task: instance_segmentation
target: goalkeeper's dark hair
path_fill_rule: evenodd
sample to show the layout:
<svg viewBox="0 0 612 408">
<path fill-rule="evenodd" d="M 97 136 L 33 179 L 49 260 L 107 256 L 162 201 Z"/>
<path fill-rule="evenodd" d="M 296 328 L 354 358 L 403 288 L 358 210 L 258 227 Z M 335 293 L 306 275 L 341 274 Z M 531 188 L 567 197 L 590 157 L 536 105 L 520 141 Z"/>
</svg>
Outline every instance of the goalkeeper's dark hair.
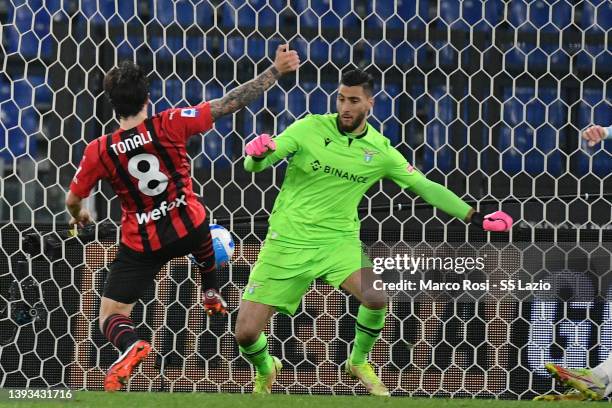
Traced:
<svg viewBox="0 0 612 408">
<path fill-rule="evenodd" d="M 149 83 L 143 69 L 132 61 L 124 60 L 117 67 L 113 68 L 105 75 L 103 85 L 104 91 L 110 102 L 116 114 L 120 117 L 127 117 L 136 115 L 141 111 L 149 95 Z"/>
<path fill-rule="evenodd" d="M 358 69 L 353 69 L 343 73 L 341 79 L 340 84 L 347 86 L 361 86 L 368 95 L 373 95 L 374 81 L 373 76 L 369 73 L 365 71 Z"/>
</svg>

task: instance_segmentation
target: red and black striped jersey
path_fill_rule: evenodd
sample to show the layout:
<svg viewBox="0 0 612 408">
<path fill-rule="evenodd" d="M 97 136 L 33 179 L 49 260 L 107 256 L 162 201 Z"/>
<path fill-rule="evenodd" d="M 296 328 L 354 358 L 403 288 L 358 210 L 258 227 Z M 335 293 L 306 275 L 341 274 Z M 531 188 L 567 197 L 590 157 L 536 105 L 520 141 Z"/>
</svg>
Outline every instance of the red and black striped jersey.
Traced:
<svg viewBox="0 0 612 408">
<path fill-rule="evenodd" d="M 69 188 L 78 197 L 85 198 L 100 179 L 107 179 L 120 200 L 122 210 L 121 231 L 121 243 L 136 251 L 143 252 L 155 251 L 183 237 L 202 224 L 206 216 L 205 208 L 193 191 L 190 173 L 190 162 L 187 156 L 186 144 L 189 137 L 210 129 L 213 122 L 209 103 L 204 103 L 193 107 L 169 109 L 147 119 L 133 129 L 119 129 L 111 134 L 101 136 L 87 145 L 79 167 Z"/>
</svg>

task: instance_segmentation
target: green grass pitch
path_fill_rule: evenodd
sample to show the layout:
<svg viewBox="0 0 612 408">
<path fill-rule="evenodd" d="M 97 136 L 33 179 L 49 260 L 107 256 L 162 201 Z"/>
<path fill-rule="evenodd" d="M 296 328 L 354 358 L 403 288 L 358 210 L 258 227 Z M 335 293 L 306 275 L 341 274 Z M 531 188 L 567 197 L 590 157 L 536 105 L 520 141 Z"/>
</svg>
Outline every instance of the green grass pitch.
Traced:
<svg viewBox="0 0 612 408">
<path fill-rule="evenodd" d="M 111 394 L 101 392 L 77 392 L 71 401 L 50 401 L 38 402 L 30 400 L 26 401 L 10 402 L 6 400 L 0 402 L 0 407 L 13 407 L 18 408 L 47 406 L 51 407 L 98 408 L 106 407 L 111 408 L 169 408 L 173 407 L 188 408 L 204 407 L 211 408 L 256 408 L 273 407 L 304 408 L 339 408 L 343 407 L 360 408 L 373 408 L 377 407 L 394 408 L 482 408 L 494 405 L 497 408 L 526 408 L 534 406 L 548 406 L 550 402 L 517 401 L 482 399 L 448 399 L 438 398 L 434 399 L 401 397 L 381 398 L 362 396 L 322 396 L 300 395 L 279 395 L 257 396 L 245 394 L 186 393 L 122 392 Z M 583 404 L 576 401 L 566 401 L 562 404 L 568 405 Z"/>
</svg>

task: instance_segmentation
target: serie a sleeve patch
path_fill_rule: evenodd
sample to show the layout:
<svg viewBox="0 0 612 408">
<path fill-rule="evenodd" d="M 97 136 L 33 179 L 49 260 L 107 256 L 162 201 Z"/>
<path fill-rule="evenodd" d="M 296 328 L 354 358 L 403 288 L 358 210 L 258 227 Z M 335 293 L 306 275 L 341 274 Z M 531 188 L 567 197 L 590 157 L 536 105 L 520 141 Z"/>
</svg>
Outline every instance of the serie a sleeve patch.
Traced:
<svg viewBox="0 0 612 408">
<path fill-rule="evenodd" d="M 189 108 L 185 109 L 181 109 L 181 113 L 180 115 L 181 117 L 185 117 L 194 118 L 198 116 L 198 110 L 194 108 Z"/>
</svg>

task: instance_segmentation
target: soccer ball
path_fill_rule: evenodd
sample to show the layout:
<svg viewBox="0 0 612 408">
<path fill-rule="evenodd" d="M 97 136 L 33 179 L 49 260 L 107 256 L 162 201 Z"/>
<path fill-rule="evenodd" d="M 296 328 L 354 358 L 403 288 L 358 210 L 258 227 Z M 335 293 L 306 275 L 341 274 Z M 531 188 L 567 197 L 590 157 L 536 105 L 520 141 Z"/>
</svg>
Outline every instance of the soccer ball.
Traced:
<svg viewBox="0 0 612 408">
<path fill-rule="evenodd" d="M 214 250 L 217 269 L 227 265 L 231 259 L 234 251 L 235 245 L 232 236 L 228 230 L 221 226 L 216 224 L 210 224 L 210 231 L 213 243 Z"/>
</svg>

